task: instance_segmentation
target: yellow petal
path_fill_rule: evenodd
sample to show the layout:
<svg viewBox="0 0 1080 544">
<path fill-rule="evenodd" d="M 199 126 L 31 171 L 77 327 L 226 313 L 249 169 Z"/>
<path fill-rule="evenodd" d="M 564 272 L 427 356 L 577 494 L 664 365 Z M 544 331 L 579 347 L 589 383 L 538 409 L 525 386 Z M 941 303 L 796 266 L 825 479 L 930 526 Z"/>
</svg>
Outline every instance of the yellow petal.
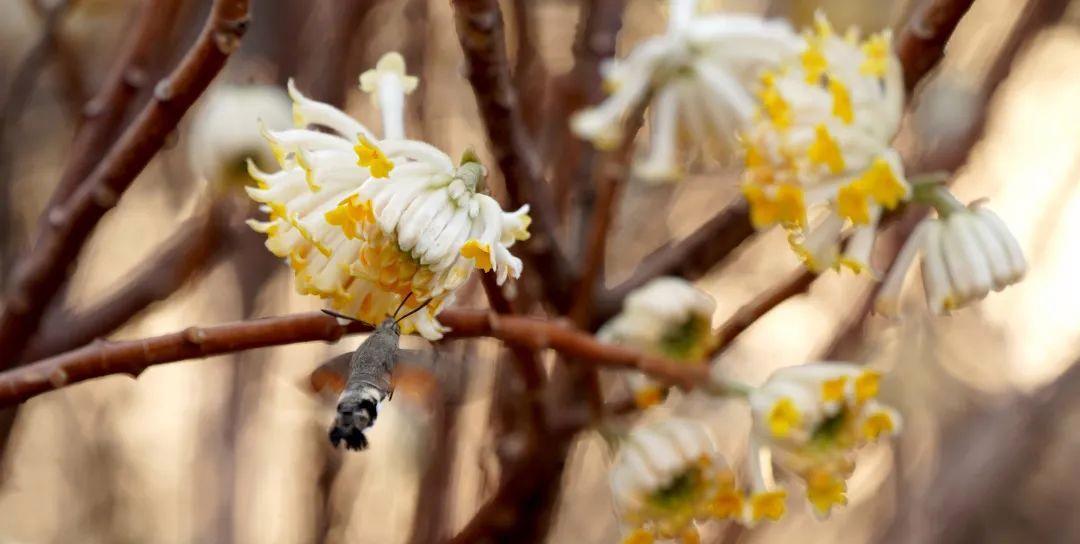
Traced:
<svg viewBox="0 0 1080 544">
<path fill-rule="evenodd" d="M 475 266 L 484 271 L 490 271 L 492 268 L 492 263 L 490 255 L 490 246 L 475 239 L 470 239 L 461 248 L 460 253 L 463 257 L 474 260 Z"/>
</svg>

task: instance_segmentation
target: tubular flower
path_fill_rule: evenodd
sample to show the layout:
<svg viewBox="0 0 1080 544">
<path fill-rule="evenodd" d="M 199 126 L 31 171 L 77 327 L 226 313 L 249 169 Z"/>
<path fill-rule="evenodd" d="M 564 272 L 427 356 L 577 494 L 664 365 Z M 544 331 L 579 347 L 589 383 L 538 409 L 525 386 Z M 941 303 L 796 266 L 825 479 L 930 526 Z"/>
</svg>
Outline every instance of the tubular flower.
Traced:
<svg viewBox="0 0 1080 544">
<path fill-rule="evenodd" d="M 807 497 L 819 515 L 826 517 L 834 506 L 846 504 L 846 481 L 854 468 L 854 455 L 857 448 L 898 432 L 902 423 L 896 411 L 877 402 L 880 373 L 851 364 L 823 362 L 784 368 L 774 373 L 763 386 L 751 393 L 749 399 L 753 419 L 752 441 L 761 454 L 768 454 L 778 466 L 800 477 L 805 482 Z"/>
<path fill-rule="evenodd" d="M 899 126 L 904 95 L 900 65 L 892 50 L 888 30 L 860 41 L 855 30 L 838 37 L 820 13 L 814 30 L 805 33 L 800 52 L 789 57 L 783 64 L 762 74 L 758 94 L 758 113 L 753 126 L 742 135 L 745 163 L 742 190 L 750 206 L 751 221 L 759 230 L 779 224 L 789 230 L 791 246 L 814 272 L 844 265 L 857 272 L 870 269 L 868 263 L 882 211 L 893 209 L 913 196 L 897 152 L 889 145 Z M 839 242 L 850 233 L 851 238 L 842 254 Z"/>
<path fill-rule="evenodd" d="M 269 214 L 269 221 L 248 221 L 252 228 L 267 235 L 266 247 L 293 267 L 298 292 L 326 298 L 334 309 L 367 322 L 377 323 L 406 300 L 403 312 L 430 301 L 426 308 L 401 322 L 403 332 L 417 331 L 427 339 L 438 339 L 446 329 L 435 318 L 475 267 L 496 272 L 499 282 L 520 275 L 522 263 L 507 248 L 528 237 L 528 206 L 511 213 L 504 212 L 492 198 L 479 192 L 483 187 L 487 170 L 468 152 L 457 166 L 445 153 L 424 142 L 409 140 L 401 136 L 404 95 L 416 87 L 416 79 L 405 75 L 404 62 L 397 53 L 389 53 L 361 78 L 362 88 L 371 93 L 382 114 L 384 131 L 397 135 L 379 140 L 372 131 L 335 107 L 306 98 L 290 83 L 295 129 L 263 132 L 282 169 L 270 175 L 249 163 L 250 174 L 259 185 L 247 191 Z M 330 129 L 333 133 L 306 129 L 310 124 Z"/>
<path fill-rule="evenodd" d="M 876 311 L 894 317 L 898 312 L 900 294 L 907 274 L 918 254 L 922 255 L 922 277 L 927 303 L 934 313 L 941 314 L 984 298 L 990 290 L 999 291 L 1019 281 L 1026 273 L 1026 262 L 1019 244 L 1002 220 L 990 210 L 977 202 L 941 218 L 924 220 L 909 237 L 883 282 L 876 303 Z"/>
<path fill-rule="evenodd" d="M 673 277 L 656 278 L 627 296 L 622 311 L 600 329 L 599 336 L 604 341 L 629 346 L 643 351 L 689 364 L 702 364 L 714 345 L 711 324 L 716 302 L 711 297 L 681 278 Z M 643 408 L 661 402 L 666 395 L 667 388 L 639 373 L 630 374 L 629 383 L 639 406 Z"/>
<path fill-rule="evenodd" d="M 751 121 L 755 103 L 747 85 L 763 67 L 774 65 L 797 50 L 798 38 L 786 23 L 763 20 L 755 16 L 725 15 L 695 16 L 697 0 L 672 0 L 668 32 L 642 42 L 624 59 L 612 59 L 603 67 L 605 83 L 612 94 L 600 104 L 576 113 L 571 120 L 572 131 L 602 149 L 613 149 L 623 140 L 623 119 L 644 100 L 649 100 L 650 142 L 648 152 L 634 160 L 634 173 L 646 181 L 669 181 L 680 178 L 682 161 L 678 156 L 680 132 L 688 136 L 687 141 L 699 144 L 709 142 L 726 146 L 731 143 L 731 135 Z M 709 145 L 701 150 L 709 154 Z"/>
<path fill-rule="evenodd" d="M 213 88 L 200 107 L 189 132 L 188 157 L 192 170 L 211 183 L 221 185 L 244 185 L 250 182 L 246 165 L 249 158 L 262 168 L 269 169 L 274 165 L 274 157 L 265 145 L 258 128 L 260 122 L 277 129 L 286 128 L 290 125 L 290 101 L 279 87 L 258 85 L 246 86 L 220 85 Z"/>
<path fill-rule="evenodd" d="M 697 421 L 679 418 L 669 418 L 633 430 L 621 445 L 611 472 L 611 482 L 614 499 L 628 533 L 623 542 L 627 544 L 651 543 L 657 540 L 678 540 L 684 543 L 698 543 L 699 538 L 695 522 L 713 519 L 730 519 L 743 522 L 749 519 L 778 519 L 784 512 L 784 492 L 755 493 L 750 498 L 735 485 L 735 474 L 723 461 L 703 425 Z"/>
</svg>

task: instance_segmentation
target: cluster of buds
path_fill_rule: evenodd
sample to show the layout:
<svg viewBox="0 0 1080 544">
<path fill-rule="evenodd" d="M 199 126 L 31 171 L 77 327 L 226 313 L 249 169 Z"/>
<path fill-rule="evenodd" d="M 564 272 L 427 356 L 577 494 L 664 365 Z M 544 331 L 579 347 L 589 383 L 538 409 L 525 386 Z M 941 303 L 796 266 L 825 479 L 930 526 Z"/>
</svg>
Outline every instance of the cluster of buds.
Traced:
<svg viewBox="0 0 1080 544">
<path fill-rule="evenodd" d="M 488 170 L 469 152 L 456 164 L 437 147 L 404 137 L 404 99 L 418 84 L 417 78 L 407 75 L 401 55 L 390 52 L 360 78 L 361 90 L 370 93 L 382 116 L 383 138 L 335 107 L 303 96 L 290 81 L 295 129 L 263 132 L 281 170 L 268 174 L 249 162 L 249 172 L 258 184 L 247 191 L 269 214 L 269 220 L 248 222 L 254 229 L 267 235 L 267 248 L 287 261 L 294 271 L 298 291 L 326 299 L 335 310 L 369 323 L 377 323 L 404 302 L 405 313 L 426 303 L 427 307 L 400 323 L 404 333 L 416 331 L 428 339 L 439 339 L 446 330 L 435 317 L 453 298 L 453 294 L 475 268 L 496 273 L 499 283 L 521 274 L 521 261 L 508 251 L 513 244 L 528 237 L 528 207 L 505 213 L 494 199 L 482 192 Z M 332 132 L 312 130 L 316 125 Z"/>
</svg>

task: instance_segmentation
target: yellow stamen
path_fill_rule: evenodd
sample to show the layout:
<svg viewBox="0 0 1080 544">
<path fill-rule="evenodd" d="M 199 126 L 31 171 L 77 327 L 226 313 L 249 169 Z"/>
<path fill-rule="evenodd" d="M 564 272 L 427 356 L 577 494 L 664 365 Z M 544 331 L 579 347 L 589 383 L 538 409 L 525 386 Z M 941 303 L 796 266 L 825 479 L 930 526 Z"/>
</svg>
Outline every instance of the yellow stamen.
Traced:
<svg viewBox="0 0 1080 544">
<path fill-rule="evenodd" d="M 776 521 L 782 518 L 786 511 L 786 492 L 781 490 L 767 492 L 757 493 L 750 498 L 751 503 L 752 519 L 758 521 L 765 519 Z"/>
<path fill-rule="evenodd" d="M 847 381 L 847 376 L 841 376 L 831 380 L 827 380 L 822 383 L 821 395 L 824 402 L 839 402 L 843 400 Z"/>
<path fill-rule="evenodd" d="M 866 440 L 871 441 L 876 440 L 883 435 L 889 435 L 893 433 L 895 429 L 895 424 L 890 414 L 884 411 L 880 411 L 869 415 L 862 424 L 862 434 Z"/>
<path fill-rule="evenodd" d="M 652 544 L 655 542 L 655 538 L 653 534 L 643 529 L 639 528 L 631 532 L 627 537 L 623 539 L 622 544 Z"/>
<path fill-rule="evenodd" d="M 789 436 L 792 430 L 801 423 L 802 417 L 794 402 L 789 398 L 784 397 L 778 400 L 773 406 L 767 415 L 767 419 L 769 430 L 775 437 L 782 438 Z"/>
<path fill-rule="evenodd" d="M 869 37 L 860 47 L 866 58 L 860 66 L 860 72 L 864 74 L 879 77 L 884 77 L 887 70 L 890 47 L 890 39 L 888 35 L 883 33 L 879 33 Z"/>
<path fill-rule="evenodd" d="M 515 240 L 522 241 L 529 239 L 531 235 L 528 230 L 532 220 L 528 214 L 521 215 L 521 223 L 520 227 L 513 229 L 511 233 Z"/>
<path fill-rule="evenodd" d="M 744 162 L 745 168 L 749 169 L 767 166 L 765 156 L 761 149 L 751 141 L 745 138 L 740 138 L 740 142 L 743 148 L 744 154 Z"/>
<path fill-rule="evenodd" d="M 879 394 L 881 374 L 876 371 L 870 370 L 864 372 L 855 379 L 855 392 L 857 401 L 862 402 L 874 398 Z"/>
<path fill-rule="evenodd" d="M 844 170 L 845 163 L 840 148 L 836 141 L 831 135 L 827 127 L 823 124 L 818 124 L 815 130 L 815 138 L 807 150 L 807 154 L 811 163 L 818 164 L 827 165 L 832 173 L 836 174 Z"/>
<path fill-rule="evenodd" d="M 776 87 L 774 78 L 770 76 L 763 76 L 764 87 L 759 91 L 759 99 L 765 112 L 776 127 L 781 130 L 787 128 L 791 122 L 791 115 L 790 106 L 780 93 Z"/>
<path fill-rule="evenodd" d="M 754 184 L 743 184 L 742 191 L 750 207 L 750 216 L 752 224 L 756 229 L 763 229 L 771 226 L 777 222 L 777 218 L 778 212 L 776 204 L 767 196 L 762 188 Z"/>
<path fill-rule="evenodd" d="M 908 189 L 896 176 L 890 163 L 883 158 L 879 157 L 874 159 L 870 166 L 857 181 L 863 191 L 887 209 L 894 209 L 902 199 L 907 196 Z"/>
<path fill-rule="evenodd" d="M 814 29 L 817 37 L 822 40 L 826 39 L 832 36 L 834 32 L 832 27 L 825 15 L 821 12 L 815 13 L 814 24 Z"/>
<path fill-rule="evenodd" d="M 833 107 L 832 114 L 840 119 L 845 123 L 850 125 L 853 121 L 853 109 L 850 94 L 846 86 L 837 79 L 831 78 L 829 85 L 829 91 L 833 98 Z"/>
<path fill-rule="evenodd" d="M 774 200 L 777 219 L 785 224 L 805 227 L 807 222 L 806 215 L 805 197 L 803 189 L 798 186 L 790 184 L 785 184 L 778 187 L 776 192 L 776 196 Z"/>
<path fill-rule="evenodd" d="M 828 67 L 827 59 L 821 50 L 820 45 L 815 41 L 811 41 L 808 45 L 807 49 L 800 55 L 800 60 L 806 75 L 806 82 L 811 85 L 817 85 L 820 81 L 821 77 L 826 71 Z"/>
<path fill-rule="evenodd" d="M 486 272 L 492 270 L 491 251 L 490 246 L 475 239 L 470 239 L 464 244 L 460 250 L 460 254 L 464 257 L 469 259 L 473 259 L 476 267 Z"/>
<path fill-rule="evenodd" d="M 823 515 L 828 515 L 834 505 L 847 505 L 847 499 L 845 495 L 846 485 L 843 480 L 822 469 L 813 469 L 806 475 L 807 497 L 817 512 Z"/>
<path fill-rule="evenodd" d="M 732 485 L 724 485 L 721 489 L 711 501 L 708 506 L 709 515 L 717 519 L 725 519 L 738 518 L 742 514 L 744 506 L 744 500 L 742 494 Z"/>
<path fill-rule="evenodd" d="M 701 540 L 700 534 L 695 526 L 691 525 L 685 528 L 684 528 L 679 537 L 681 544 L 700 544 Z"/>
<path fill-rule="evenodd" d="M 665 392 L 662 388 L 655 386 L 648 386 L 634 392 L 634 397 L 635 405 L 640 409 L 645 409 L 658 404 L 662 402 L 665 396 Z"/>
<path fill-rule="evenodd" d="M 362 134 L 358 136 L 358 142 L 354 149 L 358 158 L 358 166 L 368 168 L 373 178 L 387 178 L 394 165 L 378 147 Z"/>
<path fill-rule="evenodd" d="M 868 224 L 870 220 L 869 209 L 869 205 L 867 195 L 858 182 L 855 182 L 840 188 L 837 195 L 837 213 L 842 217 L 849 219 L 855 224 Z"/>
</svg>

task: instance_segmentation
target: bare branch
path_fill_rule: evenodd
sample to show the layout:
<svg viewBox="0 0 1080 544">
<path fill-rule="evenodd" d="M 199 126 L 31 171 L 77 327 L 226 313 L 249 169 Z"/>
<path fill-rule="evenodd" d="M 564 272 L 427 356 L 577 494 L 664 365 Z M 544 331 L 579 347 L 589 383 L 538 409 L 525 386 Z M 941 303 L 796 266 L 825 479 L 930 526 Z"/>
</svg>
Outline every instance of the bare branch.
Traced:
<svg viewBox="0 0 1080 544">
<path fill-rule="evenodd" d="M 101 341 L 70 352 L 0 373 L 0 406 L 12 405 L 47 391 L 105 375 L 123 373 L 136 376 L 149 366 L 263 347 L 311 341 L 335 341 L 345 334 L 370 331 L 370 327 L 358 323 L 342 326 L 333 318 L 319 312 L 305 313 L 204 327 L 191 327 L 179 332 L 144 339 L 113 342 Z M 689 389 L 707 382 L 708 369 L 689 366 L 620 346 L 602 343 L 591 335 L 561 322 L 531 317 L 504 315 L 479 310 L 449 309 L 439 314 L 440 321 L 453 329 L 447 339 L 489 337 L 530 350 L 552 349 L 589 365 L 606 368 L 639 370 L 669 384 Z"/>
<path fill-rule="evenodd" d="M 544 179 L 542 166 L 535 146 L 524 123 L 517 94 L 513 86 L 506 49 L 502 15 L 497 0 L 455 0 L 453 4 L 458 34 L 466 60 L 466 72 L 473 89 L 487 132 L 490 146 L 503 175 L 511 206 L 516 207 L 529 203 L 535 220 L 532 238 L 523 246 L 550 297 L 558 307 L 567 307 L 569 297 L 566 289 L 572 268 L 558 244 L 556 233 L 557 220 L 550 188 Z"/>
<path fill-rule="evenodd" d="M 909 94 L 916 86 L 939 62 L 943 56 L 946 44 L 961 20 L 975 0 L 925 0 L 899 34 L 896 47 L 898 56 L 903 67 L 905 85 Z"/>
<path fill-rule="evenodd" d="M 738 309 L 728 320 L 724 322 L 715 334 L 717 341 L 715 350 L 719 351 L 727 348 L 731 342 L 741 334 L 760 318 L 790 298 L 807 292 L 818 275 L 803 268 L 790 274 L 785 280 L 768 290 L 760 294 L 752 300 Z"/>
<path fill-rule="evenodd" d="M 206 270 L 221 246 L 227 225 L 227 216 L 232 209 L 224 201 L 216 201 L 205 210 L 177 227 L 176 233 L 162 244 L 162 248 L 139 265 L 122 286 L 90 307 L 76 313 L 60 310 L 48 313 L 38 334 L 27 349 L 25 360 L 35 360 L 73 349 L 109 334 L 154 303 L 166 299 L 190 280 Z"/>
<path fill-rule="evenodd" d="M 0 367 L 9 367 L 17 361 L 39 324 L 44 310 L 54 297 L 77 258 L 79 251 L 103 215 L 116 204 L 120 197 L 164 143 L 183 115 L 210 83 L 236 48 L 247 25 L 247 0 L 217 0 L 199 38 L 172 74 L 158 84 L 152 99 L 85 181 L 62 207 L 48 212 L 50 227 L 40 233 L 35 248 L 16 268 L 0 319 L 0 351 L 5 358 Z"/>
</svg>

